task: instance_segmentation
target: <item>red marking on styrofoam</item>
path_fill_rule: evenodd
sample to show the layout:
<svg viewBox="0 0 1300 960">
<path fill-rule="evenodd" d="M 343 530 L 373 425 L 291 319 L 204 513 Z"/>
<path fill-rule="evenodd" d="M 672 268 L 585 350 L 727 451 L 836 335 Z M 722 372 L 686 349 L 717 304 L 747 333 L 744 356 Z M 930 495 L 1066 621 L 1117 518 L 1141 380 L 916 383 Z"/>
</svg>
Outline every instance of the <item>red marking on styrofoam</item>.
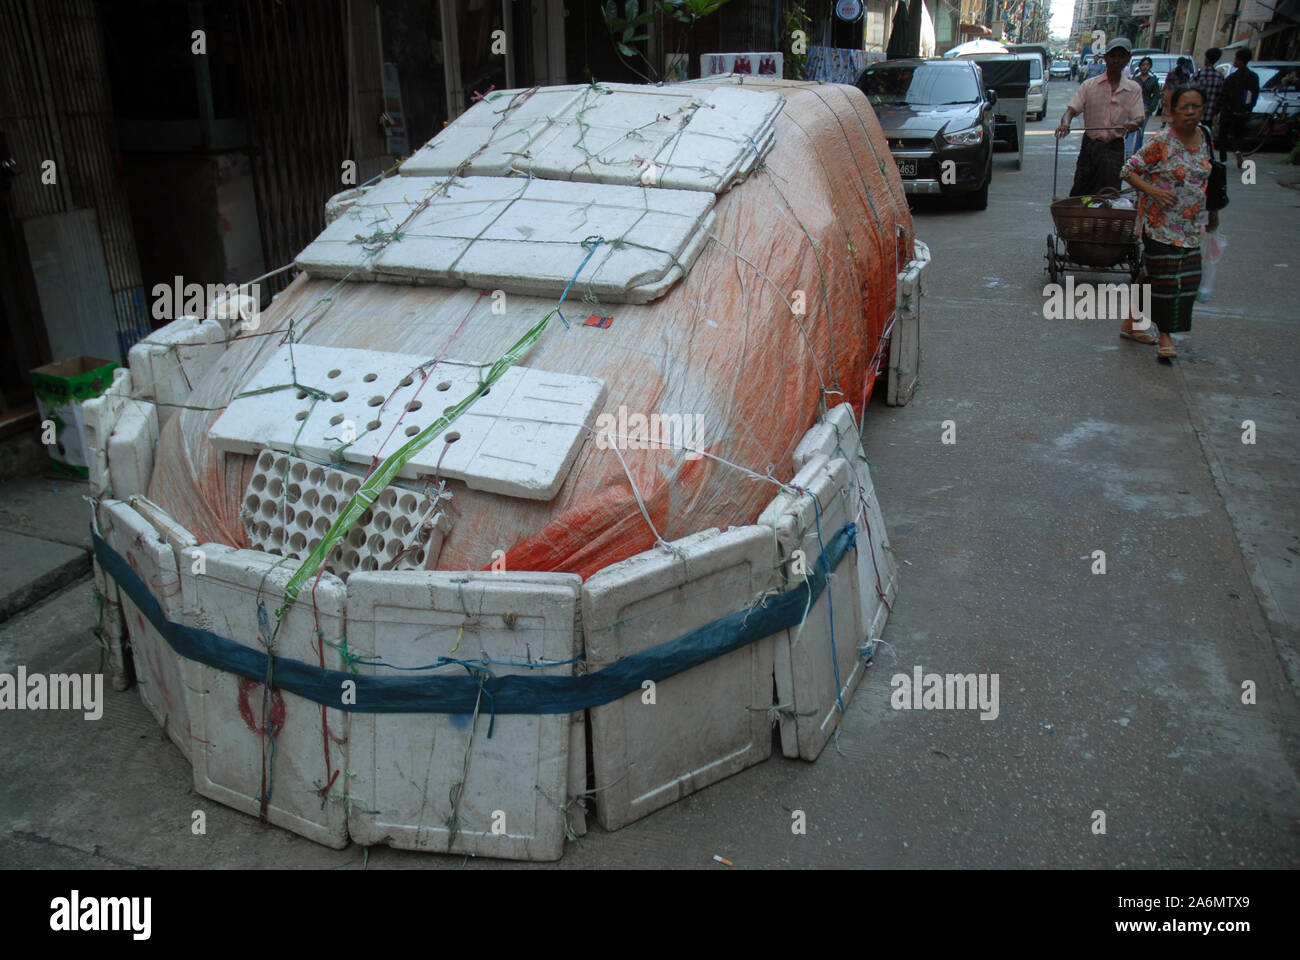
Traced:
<svg viewBox="0 0 1300 960">
<path fill-rule="evenodd" d="M 254 714 L 249 695 L 254 690 L 264 686 L 260 682 L 241 677 L 238 682 L 238 706 L 241 717 L 250 731 L 261 734 L 268 732 L 266 728 L 260 725 Z M 283 729 L 285 718 L 285 707 L 281 690 L 272 687 L 272 700 L 270 712 L 270 732 L 273 737 Z"/>
</svg>

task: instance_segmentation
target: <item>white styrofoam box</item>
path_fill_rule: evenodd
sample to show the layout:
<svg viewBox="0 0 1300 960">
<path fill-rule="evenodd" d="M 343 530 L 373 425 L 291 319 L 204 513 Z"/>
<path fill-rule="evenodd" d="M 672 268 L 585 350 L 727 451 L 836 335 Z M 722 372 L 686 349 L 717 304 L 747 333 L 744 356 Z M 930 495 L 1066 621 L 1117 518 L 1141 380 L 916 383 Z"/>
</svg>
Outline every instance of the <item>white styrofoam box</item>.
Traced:
<svg viewBox="0 0 1300 960">
<path fill-rule="evenodd" d="M 132 374 L 125 366 L 115 369 L 112 383 L 102 394 L 83 403 L 82 407 L 87 445 L 87 453 L 97 450 L 106 455 L 109 438 L 126 402 L 132 396 Z M 95 469 L 92 461 L 91 470 L 93 475 Z M 107 484 L 106 472 L 102 480 Z M 106 471 L 106 458 L 102 465 Z"/>
<path fill-rule="evenodd" d="M 258 457 L 239 513 L 254 549 L 302 560 L 318 546 L 363 480 L 362 476 L 283 454 L 264 450 Z M 418 490 L 388 487 L 346 533 L 338 548 L 330 552 L 325 567 L 345 580 L 355 570 L 434 568 L 443 540 L 453 524 L 447 502 L 452 495 L 444 489 Z"/>
<path fill-rule="evenodd" d="M 236 294 L 232 296 L 223 294 L 214 298 L 208 309 L 207 320 L 216 322 L 222 325 L 228 335 L 247 326 L 250 330 L 255 327 L 260 307 L 258 301 L 252 296 L 245 294 Z"/>
<path fill-rule="evenodd" d="M 588 85 L 564 85 L 534 89 L 530 94 L 527 90 L 504 90 L 492 93 L 465 112 L 402 164 L 400 172 L 403 177 L 445 177 L 455 173 L 467 173 L 472 175 L 504 177 L 526 159 L 540 135 L 551 128 L 553 119 L 568 114 Z"/>
<path fill-rule="evenodd" d="M 886 402 L 891 405 L 905 405 L 912 398 L 918 378 L 921 358 L 920 337 L 921 315 L 921 300 L 924 290 L 924 275 L 931 259 L 929 247 L 919 240 L 914 240 L 915 256 L 898 275 L 896 311 L 890 343 L 889 372 L 887 383 Z"/>
<path fill-rule="evenodd" d="M 326 392 L 330 399 L 315 401 L 304 391 L 289 389 L 234 398 L 210 430 L 210 439 L 219 450 L 253 454 L 266 447 L 329 463 L 341 458 L 368 466 L 374 457 L 386 457 L 479 386 L 480 367 L 440 362 L 422 384 L 424 356 L 297 344 L 292 348 L 298 383 Z M 413 479 L 424 473 L 464 480 L 470 488 L 528 499 L 551 500 L 559 490 L 606 392 L 603 380 L 514 366 L 463 414 L 403 467 L 398 476 Z M 288 346 L 275 353 L 243 388 L 243 393 L 294 382 Z M 342 437 L 347 423 L 353 423 L 357 439 L 344 447 Z"/>
<path fill-rule="evenodd" d="M 186 661 L 191 688 L 194 785 L 198 793 L 253 816 L 260 815 L 264 768 L 269 770 L 267 820 L 329 847 L 341 848 L 347 844 L 346 794 L 349 715 L 273 687 L 269 694 L 269 726 L 275 738 L 273 755 L 263 719 L 265 684 L 192 661 Z M 283 615 L 277 630 L 275 612 L 284 602 L 283 589 L 296 567 L 282 558 L 253 550 L 211 551 L 205 544 L 206 573 L 197 577 L 197 611 L 185 618 L 191 624 L 253 649 L 266 650 L 259 629 L 259 603 L 264 606 L 276 656 L 319 665 L 322 652 L 326 669 L 345 669 L 340 650 L 343 640 L 346 588 L 339 579 L 325 572 Z M 332 773 L 339 774 L 325 796 L 320 795 Z M 325 642 L 318 648 L 315 630 L 318 624 Z M 327 735 L 330 753 L 329 774 L 325 757 Z"/>
<path fill-rule="evenodd" d="M 774 637 L 767 637 L 655 684 L 654 704 L 646 703 L 642 689 L 590 710 L 597 817 L 603 827 L 614 830 L 770 756 Z M 748 525 L 723 532 L 711 528 L 673 542 L 674 551 L 651 550 L 601 570 L 584 582 L 582 611 L 589 671 L 602 669 L 627 656 L 670 641 L 722 617 L 751 608 L 762 595 L 781 586 L 771 529 Z"/>
<path fill-rule="evenodd" d="M 842 403 L 828 410 L 824 418 L 815 423 L 805 434 L 793 453 L 793 465 L 796 472 L 815 456 L 820 455 L 828 457 L 838 456 L 853 460 L 861 449 L 860 438 L 850 403 Z"/>
<path fill-rule="evenodd" d="M 703 192 L 585 184 L 518 178 L 467 177 L 445 182 L 427 178 L 404 177 L 378 184 L 374 191 L 405 188 L 407 199 L 380 203 L 371 192 L 347 210 L 297 257 L 297 265 L 319 276 L 476 286 L 520 294 L 558 297 L 583 267 L 574 288 L 617 302 L 644 303 L 660 296 L 689 270 L 713 223 L 713 195 Z M 581 244 L 595 235 L 609 240 L 592 254 Z"/>
<path fill-rule="evenodd" d="M 832 408 L 824 419 L 807 432 L 794 453 L 794 465 L 796 472 L 817 455 L 845 458 L 851 466 L 852 518 L 857 526 L 859 596 L 861 605 L 860 620 L 868 639 L 880 637 L 897 590 L 897 562 L 892 552 L 887 548 L 889 541 L 882 511 L 860 441 L 860 435 L 850 404 L 845 403 Z"/>
<path fill-rule="evenodd" d="M 185 613 L 195 610 L 197 601 L 193 568 L 198 560 L 195 551 L 199 544 L 194 535 L 157 505 L 143 495 L 129 497 L 127 502 L 149 522 L 173 551 L 180 577 L 182 606 Z"/>
<path fill-rule="evenodd" d="M 837 727 L 840 717 L 837 690 L 846 709 L 865 669 L 856 645 L 866 637 L 862 621 L 858 564 L 870 561 L 857 551 L 849 550 L 833 574 L 825 591 L 809 610 L 801 626 L 791 627 L 776 644 L 775 669 L 783 754 L 815 760 Z M 809 460 L 790 483 L 807 492 L 794 498 L 783 490 L 762 513 L 757 523 L 773 527 L 784 555 L 785 589 L 793 588 L 805 578 L 796 569 L 800 562 L 811 575 L 824 547 L 844 524 L 853 519 L 855 503 L 849 463 L 841 457 L 831 460 L 819 455 Z"/>
<path fill-rule="evenodd" d="M 180 657 L 125 593 L 120 593 L 122 608 L 131 645 L 136 678 L 142 701 L 186 757 L 191 757 L 190 700 Z M 103 537 L 126 561 L 160 605 L 166 618 L 178 622 L 182 620 L 181 584 L 174 550 L 148 520 L 127 503 L 108 499 L 101 506 L 101 527 Z"/>
<path fill-rule="evenodd" d="M 129 360 L 136 395 L 156 403 L 159 428 L 164 427 L 176 410 L 176 405 L 186 402 L 199 380 L 224 352 L 226 331 L 221 321 L 185 316 L 153 332 L 144 340 L 138 342 L 130 349 Z"/>
<path fill-rule="evenodd" d="M 126 633 L 124 618 L 116 583 L 107 577 L 97 559 L 92 557 L 93 577 L 96 591 L 102 602 L 99 621 L 100 638 L 105 647 L 107 664 L 111 683 L 114 689 L 120 692 L 127 689 L 131 682 L 131 668 L 124 640 Z"/>
<path fill-rule="evenodd" d="M 361 844 L 388 843 L 394 847 L 531 860 L 553 860 L 561 857 L 566 833 L 564 809 L 579 771 L 570 769 L 574 718 L 571 714 L 496 715 L 493 737 L 487 738 L 492 709 L 485 699 L 476 722 L 471 715 L 354 713 L 350 740 L 351 796 L 350 833 Z M 352 652 L 399 668 L 433 664 L 439 656 L 530 663 L 572 661 L 581 647 L 575 624 L 581 578 L 573 574 L 454 572 L 355 573 L 348 582 L 348 637 Z M 574 663 L 542 668 L 491 664 L 495 675 L 573 675 Z M 361 673 L 382 676 L 411 676 L 390 667 L 360 664 Z M 465 674 L 461 668 L 437 670 L 437 675 Z M 493 833 L 494 820 L 503 820 L 504 833 Z"/>
<path fill-rule="evenodd" d="M 113 429 L 108 442 L 108 467 L 111 490 L 114 497 L 123 500 L 132 495 L 143 495 L 147 492 L 153 469 L 154 459 L 159 433 L 158 414 L 152 402 L 133 399 L 126 403 Z"/>
<path fill-rule="evenodd" d="M 111 480 L 106 449 L 89 448 L 87 452 L 87 460 L 89 491 L 91 497 L 96 499 L 111 495 Z"/>
<path fill-rule="evenodd" d="M 587 825 L 586 793 L 587 787 L 586 710 L 571 714 L 570 733 L 568 783 L 566 808 L 573 831 L 579 837 L 587 835 Z"/>
</svg>

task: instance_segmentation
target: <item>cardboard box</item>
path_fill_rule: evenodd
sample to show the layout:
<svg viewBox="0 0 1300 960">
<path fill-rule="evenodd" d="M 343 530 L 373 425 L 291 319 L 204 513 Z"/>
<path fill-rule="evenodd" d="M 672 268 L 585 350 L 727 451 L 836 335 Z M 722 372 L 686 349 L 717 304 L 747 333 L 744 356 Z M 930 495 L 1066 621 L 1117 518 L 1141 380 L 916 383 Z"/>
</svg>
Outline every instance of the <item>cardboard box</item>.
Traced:
<svg viewBox="0 0 1300 960">
<path fill-rule="evenodd" d="M 99 395 L 112 383 L 114 370 L 119 366 L 118 362 L 86 356 L 78 356 L 33 369 L 31 375 L 41 421 L 54 421 L 56 442 L 48 447 L 50 456 L 56 468 L 83 478 L 88 478 L 88 461 L 84 419 L 81 404 Z"/>
</svg>

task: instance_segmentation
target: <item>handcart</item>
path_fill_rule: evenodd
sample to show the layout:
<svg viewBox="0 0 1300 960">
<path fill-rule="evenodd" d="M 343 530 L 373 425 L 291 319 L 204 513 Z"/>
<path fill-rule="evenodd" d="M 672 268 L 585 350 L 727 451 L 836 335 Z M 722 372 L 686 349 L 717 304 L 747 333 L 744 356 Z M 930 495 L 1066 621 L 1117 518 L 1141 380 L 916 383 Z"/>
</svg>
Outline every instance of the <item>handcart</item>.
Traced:
<svg viewBox="0 0 1300 960">
<path fill-rule="evenodd" d="M 1138 228 L 1140 205 L 1135 191 L 1105 188 L 1089 197 L 1057 198 L 1057 170 L 1061 137 L 1055 139 L 1051 211 L 1056 232 L 1047 234 L 1047 268 L 1051 281 L 1056 283 L 1067 268 L 1091 273 L 1104 272 L 1128 273 L 1132 282 L 1136 283 L 1141 273 L 1142 255 Z M 1086 199 L 1111 201 L 1120 198 L 1131 199 L 1132 209 L 1085 206 Z M 1107 128 L 1080 128 L 1081 132 Z"/>
</svg>

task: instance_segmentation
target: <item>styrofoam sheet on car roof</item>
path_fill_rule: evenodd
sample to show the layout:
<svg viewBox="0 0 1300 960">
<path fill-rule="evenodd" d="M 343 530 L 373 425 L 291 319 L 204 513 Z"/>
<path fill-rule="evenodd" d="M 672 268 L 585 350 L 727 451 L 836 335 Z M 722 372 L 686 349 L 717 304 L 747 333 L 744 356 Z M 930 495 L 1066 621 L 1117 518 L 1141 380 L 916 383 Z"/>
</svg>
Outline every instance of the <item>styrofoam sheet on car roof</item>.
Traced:
<svg viewBox="0 0 1300 960">
<path fill-rule="evenodd" d="M 553 860 L 561 857 L 566 834 L 565 808 L 585 786 L 584 765 L 570 763 L 574 718 L 572 714 L 492 715 L 487 701 L 478 715 L 363 713 L 354 714 L 350 743 L 351 837 L 361 844 L 386 843 L 402 848 L 532 860 Z M 576 622 L 581 577 L 567 574 L 403 571 L 354 573 L 348 582 L 348 639 L 354 655 L 383 664 L 359 663 L 361 673 L 384 676 L 411 676 L 405 669 L 432 664 L 441 656 L 490 661 L 494 675 L 572 676 L 580 645 Z M 527 663 L 551 662 L 554 666 L 530 668 Z"/>
<path fill-rule="evenodd" d="M 713 195 L 696 191 L 655 189 L 637 186 L 600 186 L 522 178 L 468 177 L 446 183 L 428 178 L 392 178 L 393 190 L 405 186 L 405 201 L 378 203 L 370 193 L 351 206 L 297 257 L 297 265 L 319 276 L 474 286 L 526 295 L 559 296 L 576 276 L 574 289 L 616 302 L 643 303 L 659 297 L 692 266 L 713 221 Z"/>
<path fill-rule="evenodd" d="M 775 674 L 780 713 L 783 754 L 815 760 L 839 724 L 842 704 L 846 709 L 866 669 L 856 647 L 866 634 L 861 622 L 859 563 L 868 562 L 856 549 L 847 552 L 822 595 L 809 610 L 801 626 L 789 628 L 776 643 Z M 853 484 L 847 460 L 817 455 L 800 470 L 790 484 L 807 492 L 796 497 L 782 491 L 762 513 L 757 523 L 774 526 L 777 540 L 784 552 L 783 567 L 787 590 L 803 579 L 796 566 L 795 550 L 802 551 L 801 565 L 811 573 L 824 545 L 854 516 Z"/>
<path fill-rule="evenodd" d="M 504 91 L 475 106 L 402 165 L 402 176 L 447 176 L 457 172 L 503 176 L 512 171 L 549 179 L 722 192 L 749 173 L 774 142 L 773 125 L 785 102 L 777 92 L 723 88 L 710 91 L 628 84 L 604 83 L 548 89 L 549 99 L 538 104 L 539 90 L 510 110 L 510 98 L 526 91 Z"/>
<path fill-rule="evenodd" d="M 266 813 L 269 821 L 322 844 L 340 849 L 347 844 L 348 715 L 272 686 L 268 694 L 265 684 L 192 661 L 185 661 L 192 691 L 193 773 L 196 792 L 255 817 L 260 813 L 265 769 L 270 796 Z M 275 611 L 284 604 L 283 589 L 296 566 L 269 554 L 251 550 L 213 551 L 207 553 L 205 573 L 196 577 L 197 611 L 186 615 L 186 622 L 248 647 L 264 651 L 270 638 L 275 655 L 340 671 L 347 669 L 342 656 L 346 587 L 327 571 L 314 581 L 312 590 L 286 609 L 277 627 Z"/>
<path fill-rule="evenodd" d="M 418 355 L 297 344 L 280 348 L 244 387 L 210 429 L 211 442 L 220 450 L 252 454 L 265 447 L 331 463 L 338 457 L 368 466 L 374 457 L 387 456 L 479 386 L 482 367 L 444 361 L 428 368 L 429 359 Z M 606 392 L 603 380 L 514 366 L 441 434 L 412 457 L 398 475 L 405 477 L 432 474 L 464 480 L 470 488 L 528 499 L 549 500 L 558 492 Z M 307 391 L 293 388 L 254 393 L 261 389 L 295 383 L 325 392 L 327 399 L 315 400 Z"/>
<path fill-rule="evenodd" d="M 598 821 L 607 829 L 616 829 L 770 756 L 774 637 L 767 637 L 656 684 L 652 704 L 643 689 L 590 711 Z M 762 595 L 780 586 L 772 529 L 749 525 L 721 532 L 714 528 L 672 542 L 673 553 L 653 549 L 606 568 L 589 578 L 583 585 L 583 621 L 589 669 L 598 670 L 632 654 L 675 639 L 714 620 L 754 606 Z"/>
<path fill-rule="evenodd" d="M 400 172 L 403 177 L 445 177 L 457 172 L 477 176 L 507 176 L 523 156 L 527 157 L 538 136 L 551 128 L 552 119 L 564 115 L 588 85 L 564 85 L 530 90 L 522 89 L 493 92 L 461 115 L 402 164 Z"/>
<path fill-rule="evenodd" d="M 122 613 L 130 641 L 136 678 L 141 698 L 149 711 L 187 758 L 192 756 L 190 702 L 181 658 L 125 593 L 119 591 Z M 182 588 L 174 549 L 146 518 L 125 502 L 109 500 L 101 503 L 101 532 L 107 544 L 121 555 L 157 601 L 168 619 L 179 622 L 183 619 Z"/>
</svg>

